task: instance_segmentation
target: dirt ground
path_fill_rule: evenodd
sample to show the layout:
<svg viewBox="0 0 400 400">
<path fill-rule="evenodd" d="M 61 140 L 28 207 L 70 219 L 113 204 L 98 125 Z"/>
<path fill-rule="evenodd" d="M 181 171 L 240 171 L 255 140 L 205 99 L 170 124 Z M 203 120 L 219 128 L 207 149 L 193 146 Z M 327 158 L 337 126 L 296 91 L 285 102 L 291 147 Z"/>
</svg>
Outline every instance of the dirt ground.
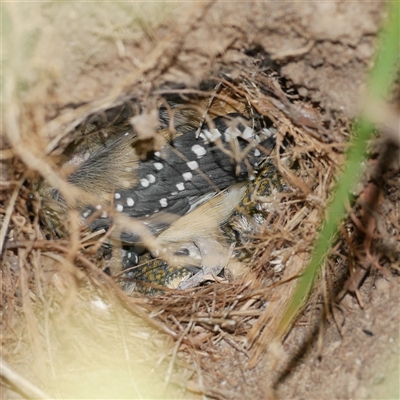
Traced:
<svg viewBox="0 0 400 400">
<path fill-rule="evenodd" d="M 328 326 L 322 341 L 322 350 L 318 351 L 316 342 L 305 357 L 299 359 L 294 367 L 286 377 L 281 377 L 278 386 L 278 394 L 280 398 L 296 398 L 300 399 L 328 397 L 332 398 L 375 399 L 395 399 L 399 393 L 399 320 L 397 314 L 392 312 L 399 300 L 399 278 L 395 277 L 388 281 L 383 278 L 371 277 L 364 284 L 362 294 L 365 301 L 365 307 L 362 311 L 352 297 L 347 297 L 342 303 L 343 309 L 341 317 L 341 336 L 337 327 L 332 324 Z M 287 343 L 289 354 L 301 337 L 303 328 L 295 328 L 290 335 Z"/>
<path fill-rule="evenodd" d="M 253 369 L 247 371 L 245 367 L 247 359 L 242 353 L 236 352 L 229 346 L 225 344 L 226 359 L 215 364 L 210 376 L 216 376 L 219 381 L 220 394 L 226 398 L 265 398 L 292 399 L 397 399 L 399 392 L 399 319 L 394 310 L 399 300 L 399 278 L 394 276 L 389 282 L 383 278 L 371 277 L 366 281 L 362 291 L 365 307 L 362 311 L 354 298 L 348 297 L 342 302 L 342 310 L 338 311 L 339 329 L 332 321 L 318 334 L 304 317 L 303 324 L 298 324 L 290 333 L 282 349 L 278 351 L 280 358 L 279 367 L 275 369 L 268 362 L 268 356 Z"/>
<path fill-rule="evenodd" d="M 89 3 L 14 4 L 3 8 L 11 22 L 4 40 L 6 58 L 5 71 L 17 84 L 19 92 L 5 84 L 5 105 L 21 95 L 21 102 L 32 114 L 22 113 L 20 118 L 30 118 L 32 125 L 38 128 L 49 150 L 57 140 L 62 150 L 65 133 L 75 127 L 93 111 L 105 110 L 133 88 L 142 95 L 169 82 L 195 87 L 204 79 L 224 68 L 239 68 L 250 59 L 257 60 L 259 69 L 274 66 L 288 92 L 292 89 L 300 95 L 301 103 L 291 115 L 292 121 L 319 121 L 333 138 L 340 140 L 340 128 L 357 115 L 362 100 L 368 70 L 371 66 L 379 29 L 386 16 L 385 2 L 344 1 L 296 2 L 221 2 L 202 3 L 101 3 L 94 12 Z M 188 346 L 184 343 L 179 352 L 175 341 L 169 339 L 166 347 L 161 331 L 131 331 L 139 326 L 123 325 L 116 313 L 102 314 L 105 326 L 113 324 L 128 337 L 137 339 L 140 360 L 127 372 L 126 364 L 115 361 L 114 374 L 110 379 L 105 368 L 96 378 L 85 371 L 85 363 L 78 365 L 68 361 L 82 352 L 95 363 L 102 362 L 102 349 L 126 358 L 128 344 L 112 344 L 119 336 L 111 331 L 82 322 L 79 308 L 70 307 L 79 335 L 73 348 L 66 350 L 68 334 L 57 343 L 66 359 L 49 362 L 53 374 L 47 383 L 39 380 L 35 359 L 43 353 L 31 354 L 25 341 L 9 340 L 2 334 L 2 356 L 22 375 L 53 392 L 59 398 L 95 398 L 115 398 L 148 398 L 295 399 L 400 399 L 400 280 L 399 271 L 400 215 L 400 173 L 395 164 L 385 182 L 385 196 L 394 220 L 392 234 L 376 252 L 385 262 L 381 271 L 373 267 L 361 287 L 360 294 L 364 307 L 360 307 L 355 296 L 347 294 L 340 303 L 333 303 L 331 316 L 323 317 L 324 301 L 317 296 L 298 319 L 282 345 L 265 350 L 255 366 L 249 367 L 250 351 L 228 339 L 213 344 L 216 348 L 202 349 L 193 358 L 198 361 L 188 367 L 187 360 Z M 332 280 L 333 296 L 340 292 L 349 275 L 350 255 L 344 255 L 342 267 Z M 143 379 L 150 390 L 145 394 L 125 383 L 133 375 L 141 375 L 143 365 Z M 151 351 L 161 357 L 157 365 L 151 365 L 151 359 L 140 346 L 151 339 L 159 345 Z M 32 322 L 18 317 L 11 327 L 21 337 Z M 22 398 L 3 379 L 0 398 Z M 2 164 L 2 182 L 8 181 L 16 164 L 9 160 Z M 19 269 L 18 259 L 8 253 L 1 261 L 15 272 Z M 166 375 L 178 389 L 158 390 Z M 49 315 L 62 311 L 61 304 L 51 298 Z M 69 285 L 46 276 L 61 292 Z M 103 383 L 103 379 L 112 382 L 104 392 L 92 388 Z M 179 372 L 171 378 L 171 357 L 175 362 Z M 28 14 L 34 16 L 22 29 L 21 24 Z M 65 370 L 56 370 L 56 362 L 65 362 Z M 379 209 L 380 218 L 389 218 L 389 212 Z M 196 374 L 196 384 L 185 384 Z M 1 144 L 7 149 L 13 147 L 3 139 Z M 399 95 L 393 105 L 400 111 Z M 71 377 L 75 375 L 84 377 L 79 383 Z M 11 305 L 2 303 L 2 314 Z M 85 343 L 85 332 L 94 340 Z M 44 312 L 40 315 L 48 322 L 49 316 Z M 3 293 L 12 291 L 3 284 Z M 57 389 L 55 381 L 61 381 L 65 379 Z M 76 388 L 69 392 L 69 383 Z"/>
</svg>

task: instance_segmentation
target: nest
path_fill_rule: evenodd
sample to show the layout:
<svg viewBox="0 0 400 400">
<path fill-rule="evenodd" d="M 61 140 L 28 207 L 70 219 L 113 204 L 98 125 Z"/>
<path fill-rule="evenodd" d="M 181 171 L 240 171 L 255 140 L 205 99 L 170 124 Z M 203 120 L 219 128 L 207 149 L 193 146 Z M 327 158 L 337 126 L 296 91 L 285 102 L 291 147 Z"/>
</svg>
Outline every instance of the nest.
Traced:
<svg viewBox="0 0 400 400">
<path fill-rule="evenodd" d="M 256 67 L 248 67 L 249 71 L 241 73 L 234 83 L 225 82 L 237 97 L 245 98 L 258 112 L 273 120 L 278 132 L 278 143 L 274 153 L 275 164 L 291 189 L 270 203 L 269 220 L 253 240 L 248 251 L 252 256 L 249 273 L 238 281 L 212 284 L 186 292 L 172 290 L 152 298 L 128 298 L 114 282 L 102 272 L 92 256 L 104 238 L 77 229 L 76 221 L 70 232 L 76 232 L 61 239 L 46 240 L 40 221 L 41 198 L 33 189 L 35 178 L 30 177 L 28 186 L 26 173 L 18 174 L 18 164 L 10 173 L 16 174 L 10 179 L 11 195 L 16 203 L 9 202 L 8 211 L 13 229 L 9 231 L 6 246 L 9 262 L 5 263 L 6 280 L 9 288 L 20 288 L 21 297 L 18 306 L 21 313 L 30 313 L 29 338 L 37 352 L 57 352 L 55 341 L 70 341 L 75 336 L 72 326 L 95 327 L 99 330 L 90 334 L 101 338 L 106 348 L 108 343 L 115 345 L 115 331 L 110 326 L 119 326 L 118 319 L 136 321 L 139 326 L 127 327 L 125 321 L 121 329 L 147 335 L 154 335 L 143 322 L 156 327 L 176 340 L 175 348 L 187 353 L 189 360 L 210 348 L 218 349 L 217 343 L 225 341 L 235 348 L 248 354 L 250 365 L 257 363 L 273 337 L 283 311 L 293 291 L 297 277 L 302 271 L 309 254 L 334 175 L 340 161 L 346 130 L 340 135 L 342 142 L 335 142 L 320 126 L 321 117 L 315 109 L 310 109 L 313 116 L 312 121 L 299 104 L 291 103 L 278 84 L 278 76 L 257 73 Z M 58 153 L 76 138 L 76 130 L 56 136 L 51 143 Z M 144 355 L 137 355 L 137 340 L 135 336 L 125 338 L 127 348 L 135 353 L 135 358 L 145 358 L 155 349 L 145 350 L 139 346 Z M 42 156 L 43 167 L 51 168 L 51 175 L 59 176 L 57 166 L 53 166 Z M 7 327 L 13 326 L 15 308 L 6 314 Z M 15 302 L 15 291 L 6 292 L 6 302 Z M 295 170 L 287 168 L 287 159 L 297 166 Z M 66 332 L 62 335 L 60 319 L 66 324 Z M 76 352 L 83 343 L 75 338 Z M 298 122 L 301 117 L 314 129 Z M 76 212 L 72 210 L 68 218 L 73 221 Z M 32 144 L 36 141 L 32 132 L 29 138 Z M 24 148 L 25 163 L 30 155 Z M 283 148 L 283 143 L 289 140 L 291 144 Z M 86 120 L 94 117 L 92 111 Z"/>
<path fill-rule="evenodd" d="M 160 49 L 149 58 L 149 64 L 141 75 L 125 75 L 124 82 L 111 93 L 97 100 L 49 111 L 41 104 L 32 102 L 40 88 L 23 102 L 11 102 L 7 112 L 7 130 L 1 144 L 4 150 L 2 162 L 2 217 L 1 242 L 3 252 L 2 277 L 2 326 L 3 359 L 11 361 L 21 375 L 16 390 L 27 396 L 41 396 L 21 377 L 26 377 L 53 397 L 114 397 L 183 397 L 186 391 L 218 398 L 233 398 L 236 375 L 221 377 L 219 372 L 237 365 L 250 370 L 264 361 L 273 339 L 282 340 L 276 336 L 281 317 L 293 295 L 297 280 L 308 260 L 337 173 L 340 168 L 350 129 L 347 120 L 328 118 L 325 112 L 299 94 L 273 67 L 265 72 L 265 54 L 251 54 L 236 62 L 217 61 L 202 78 L 215 80 L 231 89 L 231 101 L 243 100 L 254 110 L 272 120 L 277 130 L 277 144 L 271 157 L 289 189 L 270 204 L 270 218 L 248 245 L 251 256 L 248 273 L 239 279 L 213 283 L 185 291 L 165 290 L 163 294 L 151 297 L 137 295 L 128 296 L 114 280 L 101 271 L 96 252 L 105 240 L 103 235 L 89 233 L 77 224 L 77 212 L 71 209 L 69 216 L 71 233 L 62 238 L 50 237 L 41 217 L 42 200 L 35 185 L 41 178 L 56 188 L 66 184 L 59 159 L 82 132 L 82 127 L 95 116 L 99 118 L 133 101 L 150 106 L 162 95 L 166 77 L 162 73 L 173 61 L 180 41 L 162 57 Z M 320 308 L 331 316 L 331 301 L 343 288 L 355 291 L 360 281 L 347 281 L 349 250 L 360 261 L 373 251 L 376 268 L 385 264 L 398 265 L 398 241 L 387 239 L 386 232 L 398 238 L 400 231 L 392 206 L 400 201 L 392 187 L 400 184 L 392 166 L 386 172 L 386 195 L 379 204 L 381 212 L 388 218 L 379 218 L 379 236 L 367 248 L 358 231 L 364 208 L 355 202 L 352 209 L 311 297 L 303 309 L 309 311 L 299 323 L 310 321 Z M 182 96 L 201 93 L 196 85 L 175 90 Z M 202 18 L 197 9 L 187 32 Z M 150 77 L 154 76 L 155 88 L 143 82 Z M 224 358 L 233 353 L 236 361 L 228 364 Z M 225 380 L 226 389 L 215 386 L 215 382 Z M 365 198 L 369 194 L 360 188 L 357 195 Z M 174 81 L 179 84 L 181 75 L 176 74 Z M 160 62 L 155 73 L 155 61 Z M 144 124 L 152 124 L 151 117 Z M 225 80 L 227 74 L 234 78 Z"/>
</svg>

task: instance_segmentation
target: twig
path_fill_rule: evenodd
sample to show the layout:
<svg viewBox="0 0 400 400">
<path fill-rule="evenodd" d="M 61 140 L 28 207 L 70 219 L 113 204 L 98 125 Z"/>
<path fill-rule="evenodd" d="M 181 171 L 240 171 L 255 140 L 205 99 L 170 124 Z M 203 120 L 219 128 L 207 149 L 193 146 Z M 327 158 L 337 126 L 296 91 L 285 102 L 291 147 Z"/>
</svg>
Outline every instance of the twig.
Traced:
<svg viewBox="0 0 400 400">
<path fill-rule="evenodd" d="M 22 184 L 24 182 L 25 178 L 25 173 L 22 178 L 18 181 L 10 199 L 0 232 L 0 256 L 2 253 L 4 243 L 11 217 L 18 194 Z"/>
<path fill-rule="evenodd" d="M 164 390 L 166 390 L 168 386 L 171 379 L 174 365 L 177 355 L 180 346 L 184 338 L 190 330 L 192 326 L 193 322 L 194 321 L 190 321 L 187 326 L 178 339 L 175 344 L 171 358 L 166 375 L 164 385 Z"/>
<path fill-rule="evenodd" d="M 0 376 L 5 380 L 11 384 L 24 398 L 29 399 L 35 398 L 36 399 L 48 399 L 52 398 L 33 384 L 13 370 L 6 361 L 2 358 L 0 358 Z"/>
</svg>

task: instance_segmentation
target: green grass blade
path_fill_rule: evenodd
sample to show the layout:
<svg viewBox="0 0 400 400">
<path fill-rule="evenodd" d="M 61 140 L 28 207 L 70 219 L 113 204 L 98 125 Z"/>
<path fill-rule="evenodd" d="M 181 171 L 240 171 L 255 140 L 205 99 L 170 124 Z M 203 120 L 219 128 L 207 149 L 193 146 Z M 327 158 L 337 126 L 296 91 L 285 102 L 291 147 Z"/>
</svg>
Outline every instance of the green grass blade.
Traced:
<svg viewBox="0 0 400 400">
<path fill-rule="evenodd" d="M 344 168 L 338 179 L 332 201 L 326 213 L 327 217 L 315 246 L 311 261 L 300 278 L 294 295 L 282 319 L 277 333 L 279 338 L 283 335 L 301 309 L 311 291 L 314 282 L 337 233 L 339 224 L 345 215 L 345 205 L 362 171 L 362 162 L 365 157 L 368 140 L 373 136 L 374 124 L 363 116 L 356 124 L 353 140 L 348 151 Z M 393 2 L 388 4 L 388 19 L 386 27 L 381 33 L 380 42 L 376 54 L 374 66 L 370 72 L 368 82 L 368 96 L 373 99 L 384 99 L 389 93 L 399 67 L 400 9 L 400 2 Z"/>
</svg>

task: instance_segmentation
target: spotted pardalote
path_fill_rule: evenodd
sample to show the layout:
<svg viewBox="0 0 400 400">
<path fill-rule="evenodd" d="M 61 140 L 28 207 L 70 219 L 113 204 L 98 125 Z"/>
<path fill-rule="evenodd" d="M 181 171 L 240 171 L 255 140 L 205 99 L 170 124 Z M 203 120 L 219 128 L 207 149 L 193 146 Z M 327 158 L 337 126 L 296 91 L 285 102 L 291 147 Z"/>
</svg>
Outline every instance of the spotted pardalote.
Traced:
<svg viewBox="0 0 400 400">
<path fill-rule="evenodd" d="M 140 234 L 133 229 L 115 229 L 114 238 L 120 242 L 122 250 L 117 262 L 124 268 L 130 271 L 130 278 L 159 284 L 183 289 L 195 286 L 203 281 L 201 276 L 209 274 L 219 274 L 223 267 L 240 261 L 229 261 L 230 247 L 232 243 L 224 229 L 234 231 L 239 205 L 244 206 L 246 197 L 249 193 L 249 182 L 260 182 L 260 171 L 274 167 L 267 159 L 274 145 L 276 131 L 269 120 L 253 111 L 244 100 L 240 101 L 233 96 L 229 101 L 228 89 L 224 88 L 216 98 L 188 101 L 188 97 L 164 96 L 158 105 L 158 120 L 156 125 L 150 123 L 147 129 L 155 131 L 143 136 L 136 128 L 131 117 L 120 118 L 110 125 L 100 128 L 94 124 L 88 125 L 76 144 L 72 148 L 64 165 L 72 170 L 66 180 L 91 196 L 79 198 L 76 204 L 80 211 L 83 224 L 87 222 L 91 230 L 108 229 L 113 223 L 118 212 L 140 220 L 156 238 L 156 248 L 148 249 Z M 57 231 L 62 212 L 70 206 L 55 188 L 44 187 L 40 190 L 49 203 L 44 208 L 51 226 Z M 185 277 L 176 285 L 177 270 Z M 55 199 L 59 204 L 58 208 L 53 206 Z M 141 270 L 137 267 L 140 263 L 144 264 Z"/>
</svg>

